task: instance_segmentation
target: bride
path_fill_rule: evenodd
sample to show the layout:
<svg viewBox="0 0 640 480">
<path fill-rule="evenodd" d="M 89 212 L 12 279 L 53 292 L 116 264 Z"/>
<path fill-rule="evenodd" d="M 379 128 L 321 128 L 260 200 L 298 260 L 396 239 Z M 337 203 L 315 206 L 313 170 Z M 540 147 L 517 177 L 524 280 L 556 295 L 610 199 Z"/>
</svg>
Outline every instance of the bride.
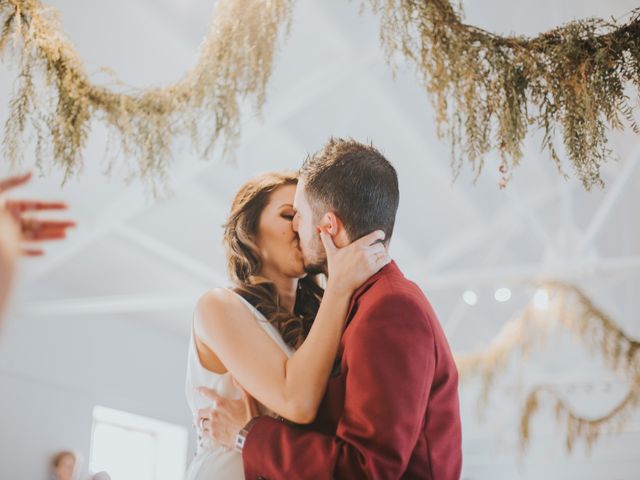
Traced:
<svg viewBox="0 0 640 480">
<path fill-rule="evenodd" d="M 374 232 L 344 248 L 336 249 L 329 234 L 318 232 L 326 249 L 330 273 L 324 293 L 314 275 L 307 275 L 297 235 L 291 227 L 295 212 L 293 202 L 297 181 L 295 172 L 266 173 L 251 180 L 242 187 L 234 199 L 225 229 L 224 241 L 229 275 L 233 284 L 233 289 L 213 289 L 201 296 L 196 308 L 189 351 L 186 388 L 188 402 L 195 419 L 200 408 L 210 407 L 210 400 L 197 392 L 198 387 L 209 388 L 228 398 L 241 398 L 244 390 L 258 401 L 259 413 L 280 416 L 299 424 L 312 422 L 322 399 L 339 344 L 351 297 L 355 290 L 389 261 L 385 247 L 377 241 L 384 238 L 384 232 Z M 244 479 L 242 459 L 240 454 L 199 436 L 197 452 L 187 471 L 186 480 Z"/>
</svg>

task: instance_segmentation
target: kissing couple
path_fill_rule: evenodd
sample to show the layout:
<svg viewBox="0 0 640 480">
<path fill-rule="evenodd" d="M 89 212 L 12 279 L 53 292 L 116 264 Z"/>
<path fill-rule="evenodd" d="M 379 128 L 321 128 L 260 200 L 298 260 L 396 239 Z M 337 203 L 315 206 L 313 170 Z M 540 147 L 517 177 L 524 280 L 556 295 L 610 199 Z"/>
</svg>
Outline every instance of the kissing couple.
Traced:
<svg viewBox="0 0 640 480">
<path fill-rule="evenodd" d="M 195 310 L 187 369 L 187 397 L 198 433 L 198 450 L 188 469 L 186 480 L 295 479 L 416 479 L 459 480 L 462 462 L 457 370 L 445 334 L 431 306 L 420 288 L 404 276 L 388 252 L 399 202 L 397 171 L 378 149 L 352 140 L 331 139 L 321 150 L 307 158 L 299 172 L 266 173 L 247 182 L 235 196 L 225 228 L 224 239 L 229 277 L 233 287 L 212 289 L 202 295 Z M 420 209 L 416 206 L 413 220 L 421 222 Z"/>
</svg>

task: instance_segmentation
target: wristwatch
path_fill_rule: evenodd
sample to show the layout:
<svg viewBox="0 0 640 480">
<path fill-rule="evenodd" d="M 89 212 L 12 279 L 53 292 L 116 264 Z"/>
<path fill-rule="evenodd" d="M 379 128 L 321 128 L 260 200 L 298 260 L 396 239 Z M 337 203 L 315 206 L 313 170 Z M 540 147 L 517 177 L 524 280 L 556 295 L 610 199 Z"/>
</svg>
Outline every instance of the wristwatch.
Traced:
<svg viewBox="0 0 640 480">
<path fill-rule="evenodd" d="M 241 453 L 245 444 L 246 438 L 254 424 L 257 422 L 260 417 L 253 417 L 240 431 L 236 437 L 235 446 L 235 450 Z"/>
</svg>

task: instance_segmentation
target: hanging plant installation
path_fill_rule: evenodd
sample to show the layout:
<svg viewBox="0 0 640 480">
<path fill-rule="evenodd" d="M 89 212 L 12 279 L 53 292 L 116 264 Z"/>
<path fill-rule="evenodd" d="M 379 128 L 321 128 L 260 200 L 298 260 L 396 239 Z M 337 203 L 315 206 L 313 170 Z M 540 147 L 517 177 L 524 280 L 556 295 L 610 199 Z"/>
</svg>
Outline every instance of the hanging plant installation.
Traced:
<svg viewBox="0 0 640 480">
<path fill-rule="evenodd" d="M 631 337 L 610 317 L 595 305 L 585 293 L 574 285 L 558 282 L 549 282 L 542 287 L 550 294 L 551 302 L 546 310 L 539 310 L 533 301 L 529 303 L 518 317 L 507 324 L 485 349 L 466 354 L 456 355 L 456 361 L 462 380 L 478 376 L 481 380 L 480 409 L 485 407 L 499 374 L 505 370 L 515 353 L 519 353 L 524 359 L 547 342 L 551 334 L 564 330 L 569 332 L 593 353 L 602 358 L 606 364 L 628 384 L 628 394 L 609 412 L 601 416 L 588 418 L 576 412 L 552 385 L 537 385 L 526 397 L 520 419 L 520 445 L 523 452 L 528 446 L 531 439 L 530 424 L 533 417 L 545 402 L 553 403 L 557 421 L 566 427 L 565 443 L 568 452 L 572 450 L 577 440 L 583 439 L 590 448 L 604 432 L 616 432 L 640 406 L 640 341 Z"/>
<path fill-rule="evenodd" d="M 46 155 L 51 155 L 55 164 L 63 169 L 66 179 L 77 172 L 83 164 L 82 152 L 89 134 L 91 120 L 96 117 L 104 121 L 119 138 L 122 151 L 137 160 L 136 175 L 156 186 L 166 178 L 173 140 L 180 135 L 189 135 L 205 157 L 222 135 L 226 149 L 232 148 L 239 135 L 240 101 L 250 95 L 259 111 L 265 100 L 265 88 L 272 71 L 274 55 L 281 30 L 289 24 L 293 0 L 220 0 L 215 3 L 210 28 L 202 44 L 196 65 L 172 85 L 119 93 L 92 83 L 77 52 L 61 33 L 54 13 L 36 0 L 1 0 L 0 5 L 1 32 L 0 37 L 0 54 L 13 42 L 19 54 L 19 85 L 11 103 L 4 139 L 5 155 L 14 163 L 20 161 L 24 133 L 30 120 L 36 135 L 36 158 L 41 165 Z M 36 90 L 35 73 L 43 73 L 48 91 L 45 96 Z"/>
<path fill-rule="evenodd" d="M 503 37 L 463 23 L 461 11 L 448 0 L 369 0 L 374 10 L 382 14 L 381 38 L 390 61 L 395 54 L 405 57 L 416 66 L 435 108 L 439 134 L 450 140 L 452 167 L 456 176 L 465 163 L 469 163 L 478 176 L 481 172 L 485 156 L 492 151 L 499 151 L 504 187 L 523 157 L 523 143 L 530 128 L 541 129 L 544 134 L 542 145 L 564 175 L 555 135 L 561 136 L 565 151 L 576 175 L 588 191 L 595 185 L 604 186 L 599 167 L 613 155 L 607 146 L 607 129 L 622 129 L 625 121 L 637 133 L 638 129 L 632 110 L 637 101 L 628 98 L 625 88 L 631 84 L 637 93 L 640 86 L 640 9 L 634 10 L 625 24 L 595 19 L 576 21 L 532 38 L 517 36 Z"/>
<path fill-rule="evenodd" d="M 595 19 L 576 21 L 529 39 L 521 36 L 503 37 L 463 23 L 461 11 L 448 0 L 367 0 L 375 12 L 382 15 L 381 38 L 390 61 L 398 53 L 416 66 L 435 108 L 439 134 L 450 141 L 454 179 L 466 163 L 480 176 L 487 154 L 497 150 L 500 157 L 501 186 L 505 186 L 523 157 L 523 142 L 531 129 L 543 130 L 542 146 L 565 176 L 556 138 L 560 136 L 567 157 L 586 190 L 605 185 L 600 174 L 601 165 L 613 156 L 607 145 L 607 131 L 628 126 L 639 132 L 627 87 L 640 88 L 640 10 L 634 10 L 625 24 Z M 3 139 L 5 155 L 15 164 L 23 155 L 25 130 L 31 124 L 36 138 L 36 161 L 41 165 L 49 156 L 69 177 L 80 169 L 91 120 L 97 117 L 108 125 L 126 157 L 135 157 L 137 175 L 147 181 L 165 180 L 174 138 L 187 135 L 205 157 L 223 137 L 226 153 L 232 149 L 240 134 L 240 100 L 251 96 L 259 112 L 265 100 L 266 85 L 271 75 L 278 39 L 290 23 L 294 0 L 218 0 L 195 66 L 173 85 L 119 92 L 92 83 L 77 52 L 60 31 L 56 16 L 38 0 L 0 0 L 0 55 L 13 45 L 19 61 L 18 87 L 12 101 Z M 44 73 L 45 93 L 35 81 L 39 72 Z"/>
</svg>

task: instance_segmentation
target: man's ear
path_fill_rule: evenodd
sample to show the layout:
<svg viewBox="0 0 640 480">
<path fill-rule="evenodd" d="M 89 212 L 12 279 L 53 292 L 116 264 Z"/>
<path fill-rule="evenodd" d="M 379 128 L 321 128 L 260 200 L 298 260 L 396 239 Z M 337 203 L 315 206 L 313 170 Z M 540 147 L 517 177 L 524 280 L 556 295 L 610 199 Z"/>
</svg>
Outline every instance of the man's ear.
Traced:
<svg viewBox="0 0 640 480">
<path fill-rule="evenodd" d="M 331 212 L 327 212 L 323 217 L 319 226 L 324 229 L 332 236 L 336 236 L 343 228 L 342 222 L 335 213 Z"/>
</svg>

